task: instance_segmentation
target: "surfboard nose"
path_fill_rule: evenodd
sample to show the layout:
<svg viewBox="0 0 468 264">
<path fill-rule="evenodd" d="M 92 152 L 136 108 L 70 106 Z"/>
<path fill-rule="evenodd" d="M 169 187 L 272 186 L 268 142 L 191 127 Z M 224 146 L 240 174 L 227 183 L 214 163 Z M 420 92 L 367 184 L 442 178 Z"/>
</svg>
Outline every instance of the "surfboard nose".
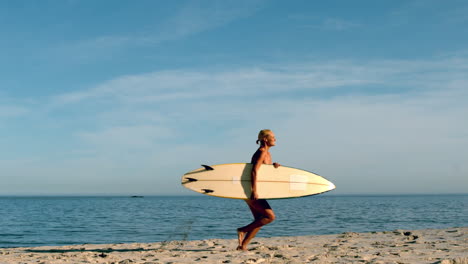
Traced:
<svg viewBox="0 0 468 264">
<path fill-rule="evenodd" d="M 336 188 L 336 187 L 333 183 L 329 181 L 329 186 L 330 190 L 332 190 Z"/>
</svg>

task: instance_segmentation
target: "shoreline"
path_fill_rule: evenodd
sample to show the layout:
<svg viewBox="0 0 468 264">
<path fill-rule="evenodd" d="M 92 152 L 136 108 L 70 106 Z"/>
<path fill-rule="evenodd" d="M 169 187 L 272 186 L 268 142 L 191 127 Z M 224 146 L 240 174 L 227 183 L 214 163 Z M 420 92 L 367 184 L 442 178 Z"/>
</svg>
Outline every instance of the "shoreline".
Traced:
<svg viewBox="0 0 468 264">
<path fill-rule="evenodd" d="M 397 230 L 380 232 L 360 233 L 351 232 L 329 235 L 317 235 L 286 237 L 255 238 L 249 246 L 246 252 L 236 250 L 237 244 L 237 238 L 229 239 L 216 239 L 146 243 L 116 244 L 88 244 L 61 246 L 22 247 L 14 248 L 0 248 L 0 263 L 114 263 L 118 264 L 139 263 L 153 264 L 188 263 L 319 263 L 419 263 L 468 264 L 468 227 L 454 227 L 456 228 L 409 230 Z"/>
</svg>

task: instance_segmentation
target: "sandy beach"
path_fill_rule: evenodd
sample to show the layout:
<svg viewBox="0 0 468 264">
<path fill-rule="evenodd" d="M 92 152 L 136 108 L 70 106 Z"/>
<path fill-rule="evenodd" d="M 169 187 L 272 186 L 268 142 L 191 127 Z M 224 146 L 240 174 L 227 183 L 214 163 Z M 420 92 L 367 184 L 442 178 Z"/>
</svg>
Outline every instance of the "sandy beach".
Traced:
<svg viewBox="0 0 468 264">
<path fill-rule="evenodd" d="M 0 263 L 114 263 L 118 264 L 139 263 L 153 264 L 186 263 L 441 263 L 445 264 L 462 263 L 468 263 L 468 227 L 459 228 L 414 230 L 398 230 L 382 232 L 360 233 L 346 233 L 330 235 L 287 237 L 255 238 L 246 252 L 236 251 L 237 239 L 215 239 L 192 241 L 177 241 L 150 243 L 83 245 L 33 247 L 25 248 L 0 248 Z"/>
</svg>

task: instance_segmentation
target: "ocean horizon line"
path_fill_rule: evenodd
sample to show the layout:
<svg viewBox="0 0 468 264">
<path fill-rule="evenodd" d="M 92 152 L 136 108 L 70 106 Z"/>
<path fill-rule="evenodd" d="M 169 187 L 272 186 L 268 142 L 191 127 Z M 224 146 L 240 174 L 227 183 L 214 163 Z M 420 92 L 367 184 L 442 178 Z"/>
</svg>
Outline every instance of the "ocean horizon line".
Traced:
<svg viewBox="0 0 468 264">
<path fill-rule="evenodd" d="M 182 197 L 191 197 L 220 198 L 212 196 L 196 194 L 137 194 L 139 193 L 131 194 L 115 194 L 95 193 L 91 194 L 83 193 L 71 193 L 67 194 L 0 194 L 0 198 L 20 198 L 25 197 L 23 198 L 60 197 L 73 197 L 80 198 L 78 197 L 89 198 L 98 197 L 133 198 L 156 197 Z M 301 197 L 288 198 L 290 199 L 299 198 L 305 198 L 314 196 L 327 197 L 359 196 L 369 197 L 370 196 L 382 197 L 383 196 L 436 196 L 440 195 L 447 196 L 463 196 L 468 195 L 468 193 L 348 193 L 340 194 L 326 193 L 314 195 Z"/>
</svg>

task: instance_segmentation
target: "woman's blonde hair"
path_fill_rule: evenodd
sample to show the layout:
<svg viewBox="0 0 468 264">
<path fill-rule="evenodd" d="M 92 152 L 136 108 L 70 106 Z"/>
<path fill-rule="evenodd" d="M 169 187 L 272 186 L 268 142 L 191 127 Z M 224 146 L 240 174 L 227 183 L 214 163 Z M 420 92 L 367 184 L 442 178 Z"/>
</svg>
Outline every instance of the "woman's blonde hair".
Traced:
<svg viewBox="0 0 468 264">
<path fill-rule="evenodd" d="M 265 138 L 270 134 L 273 132 L 269 129 L 264 129 L 260 131 L 258 135 L 258 140 L 255 142 L 258 144 Z"/>
</svg>

